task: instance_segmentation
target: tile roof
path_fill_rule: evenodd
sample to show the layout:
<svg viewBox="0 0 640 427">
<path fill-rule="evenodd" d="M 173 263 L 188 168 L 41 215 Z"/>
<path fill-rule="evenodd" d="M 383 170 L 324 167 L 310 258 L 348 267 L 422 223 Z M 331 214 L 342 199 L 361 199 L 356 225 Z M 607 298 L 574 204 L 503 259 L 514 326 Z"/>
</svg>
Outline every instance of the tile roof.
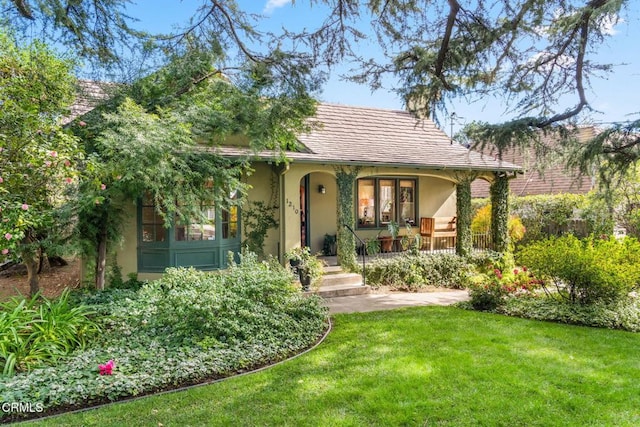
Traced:
<svg viewBox="0 0 640 427">
<path fill-rule="evenodd" d="M 505 161 L 498 161 L 492 156 L 487 156 L 467 149 L 457 143 L 451 144 L 450 138 L 429 119 L 418 120 L 408 112 L 399 110 L 391 110 L 323 103 L 318 103 L 316 115 L 309 120 L 313 125 L 313 131 L 299 135 L 299 141 L 304 147 L 300 152 L 286 152 L 287 157 L 294 162 L 311 162 L 329 164 L 346 164 L 368 166 L 399 166 L 427 169 L 475 170 L 480 171 L 518 171 L 520 167 Z M 79 80 L 79 94 L 67 122 L 87 113 L 117 89 L 117 84 L 83 80 Z M 212 150 L 227 156 L 245 156 L 249 153 L 245 147 L 217 147 Z M 257 155 L 261 158 L 267 159 L 275 157 L 273 152 L 264 152 Z"/>
<path fill-rule="evenodd" d="M 520 167 L 508 162 L 495 160 L 494 156 L 486 156 L 468 149 L 456 143 L 452 144 L 450 138 L 429 119 L 419 120 L 406 111 L 347 106 L 335 104 L 319 103 L 315 116 L 309 120 L 314 126 L 311 132 L 299 135 L 299 141 L 305 148 L 300 152 L 287 152 L 287 157 L 293 161 L 332 164 L 346 164 L 368 166 L 399 166 L 426 169 L 474 170 L 483 171 L 518 171 Z M 224 147 L 218 150 L 221 154 L 232 155 L 240 155 L 242 150 Z M 259 153 L 260 157 L 268 157 L 268 153 Z"/>
<path fill-rule="evenodd" d="M 360 163 L 370 165 L 403 165 L 423 168 L 446 169 L 518 170 L 517 166 L 509 163 L 496 161 L 491 157 L 483 156 L 456 143 L 451 144 L 451 139 L 430 120 L 418 120 L 407 111 L 390 110 L 322 103 L 318 105 L 316 116 L 312 120 L 320 125 L 308 134 L 299 135 L 299 141 L 312 152 L 317 160 L 340 162 Z"/>
<path fill-rule="evenodd" d="M 81 116 L 94 109 L 97 105 L 106 100 L 111 96 L 118 87 L 118 85 L 113 83 L 79 79 L 77 82 L 77 94 L 75 102 L 70 108 L 70 113 L 64 120 L 65 124 L 70 122 L 76 118 Z"/>
</svg>

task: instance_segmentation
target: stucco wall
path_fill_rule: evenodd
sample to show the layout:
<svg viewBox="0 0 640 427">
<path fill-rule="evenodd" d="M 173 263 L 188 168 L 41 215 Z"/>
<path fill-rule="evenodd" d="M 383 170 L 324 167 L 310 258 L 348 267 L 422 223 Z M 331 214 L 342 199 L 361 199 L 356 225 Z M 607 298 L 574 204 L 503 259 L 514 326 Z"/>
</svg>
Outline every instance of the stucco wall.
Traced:
<svg viewBox="0 0 640 427">
<path fill-rule="evenodd" d="M 313 253 L 321 251 L 325 234 L 334 234 L 337 230 L 336 218 L 337 202 L 337 190 L 334 172 L 331 166 L 300 164 L 290 164 L 289 170 L 282 175 L 283 203 L 281 234 L 283 238 L 283 252 L 294 247 L 300 246 L 300 198 L 299 193 L 300 181 L 305 175 L 310 173 L 309 195 L 310 199 L 310 246 Z M 362 168 L 359 174 L 359 178 L 372 176 L 418 178 L 418 188 L 419 216 L 456 216 L 456 200 L 455 185 L 451 178 L 451 174 L 446 171 L 433 171 L 405 170 L 397 168 Z M 357 235 L 362 239 L 375 236 L 381 230 L 356 230 Z M 318 188 L 321 183 L 326 189 L 326 194 L 320 194 Z"/>
<path fill-rule="evenodd" d="M 325 234 L 335 235 L 337 231 L 337 186 L 335 176 L 325 172 L 315 172 L 310 175 L 310 183 L 308 192 L 310 199 L 310 219 L 309 223 L 310 231 L 310 242 L 308 242 L 312 253 L 320 253 L 323 247 Z M 320 184 L 325 187 L 325 194 L 320 194 L 319 189 Z"/>
<path fill-rule="evenodd" d="M 251 186 L 247 198 L 247 202 L 244 206 L 245 208 L 250 207 L 252 202 L 261 201 L 267 205 L 274 203 L 279 207 L 278 193 L 279 179 L 278 175 L 279 171 L 278 167 L 265 163 L 254 163 L 254 172 L 244 180 Z M 277 255 L 278 251 L 279 233 L 279 226 L 276 228 L 272 228 L 268 230 L 265 240 L 264 250 L 266 254 L 272 254 Z M 242 233 L 242 240 L 246 240 L 246 234 L 247 228 L 241 223 Z M 279 222 L 279 211 L 273 213 L 276 220 Z"/>
<path fill-rule="evenodd" d="M 309 244 L 313 253 L 321 252 L 325 234 L 335 234 L 337 230 L 337 189 L 334 170 L 331 165 L 299 164 L 292 163 L 288 166 L 263 163 L 254 163 L 254 173 L 246 177 L 246 182 L 251 186 L 246 202 L 261 201 L 269 203 L 273 198 L 280 210 L 275 214 L 279 224 L 278 229 L 270 229 L 265 240 L 265 253 L 282 256 L 289 249 L 300 246 L 300 223 L 302 212 L 300 204 L 300 190 L 301 180 L 310 173 L 308 193 L 310 204 L 309 218 L 310 236 Z M 376 176 L 417 178 L 418 182 L 418 201 L 419 217 L 437 216 L 454 216 L 456 212 L 456 202 L 455 185 L 452 181 L 450 173 L 446 171 L 434 171 L 406 170 L 395 168 L 363 168 L 358 177 Z M 124 276 L 137 270 L 137 215 L 135 203 L 131 203 L 126 207 L 124 241 L 118 251 L 117 259 Z M 374 237 L 381 230 L 356 230 L 360 238 Z M 143 273 L 138 276 L 142 279 L 159 278 L 159 274 Z M 242 225 L 242 240 L 246 238 L 246 227 Z M 318 189 L 321 184 L 325 187 L 325 193 L 321 194 Z"/>
</svg>

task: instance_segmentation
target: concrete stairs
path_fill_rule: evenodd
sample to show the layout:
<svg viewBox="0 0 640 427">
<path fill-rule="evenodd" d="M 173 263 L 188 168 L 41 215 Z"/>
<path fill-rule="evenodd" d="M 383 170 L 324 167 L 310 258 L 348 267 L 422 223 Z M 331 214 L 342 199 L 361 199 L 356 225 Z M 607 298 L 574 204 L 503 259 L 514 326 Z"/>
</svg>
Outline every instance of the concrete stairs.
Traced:
<svg viewBox="0 0 640 427">
<path fill-rule="evenodd" d="M 331 298 L 345 296 L 350 296 L 367 294 L 371 292 L 371 287 L 362 285 L 362 275 L 355 273 L 347 273 L 342 270 L 340 266 L 324 266 L 324 274 L 321 285 L 317 291 L 311 292 L 319 295 L 324 298 Z"/>
</svg>

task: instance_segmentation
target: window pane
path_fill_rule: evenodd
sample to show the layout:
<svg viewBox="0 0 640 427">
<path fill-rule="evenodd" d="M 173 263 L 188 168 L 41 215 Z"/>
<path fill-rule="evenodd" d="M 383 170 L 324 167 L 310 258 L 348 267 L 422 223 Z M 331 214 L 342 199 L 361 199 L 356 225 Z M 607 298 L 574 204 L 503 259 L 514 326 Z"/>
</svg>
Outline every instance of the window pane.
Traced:
<svg viewBox="0 0 640 427">
<path fill-rule="evenodd" d="M 358 223 L 360 227 L 371 227 L 375 226 L 375 181 L 371 179 L 362 179 L 358 181 Z"/>
<path fill-rule="evenodd" d="M 191 219 L 185 224 L 176 219 L 175 236 L 175 241 L 192 241 L 215 240 L 215 208 L 212 206 L 203 206 L 202 211 L 200 216 Z"/>
<path fill-rule="evenodd" d="M 395 180 L 385 180 L 381 179 L 379 182 L 379 198 L 380 204 L 379 219 L 381 224 L 386 224 L 396 219 L 395 208 Z"/>
<path fill-rule="evenodd" d="M 222 238 L 225 239 L 233 238 L 237 237 L 238 229 L 238 208 L 235 206 L 231 206 L 229 210 L 222 210 L 221 214 L 222 216 Z"/>
<path fill-rule="evenodd" d="M 202 227 L 202 232 L 203 240 L 215 240 L 215 207 L 207 207 L 204 213 L 206 220 Z"/>
<path fill-rule="evenodd" d="M 400 180 L 399 208 L 400 214 L 400 222 L 402 225 L 407 224 L 416 225 L 415 217 L 416 219 L 415 206 L 415 181 L 411 180 Z"/>
<path fill-rule="evenodd" d="M 151 197 L 146 193 L 144 198 L 143 198 L 141 211 L 142 215 L 141 221 L 142 229 L 142 242 L 160 242 L 165 241 L 166 235 L 166 230 L 164 227 L 164 222 L 160 215 L 156 212 L 156 208 Z"/>
</svg>

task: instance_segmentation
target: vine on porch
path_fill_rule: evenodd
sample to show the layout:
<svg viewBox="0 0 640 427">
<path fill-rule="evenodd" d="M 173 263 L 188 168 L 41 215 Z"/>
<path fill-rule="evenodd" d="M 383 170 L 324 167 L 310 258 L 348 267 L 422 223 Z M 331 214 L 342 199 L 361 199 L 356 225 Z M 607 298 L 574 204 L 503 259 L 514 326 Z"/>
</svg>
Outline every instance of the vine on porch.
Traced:
<svg viewBox="0 0 640 427">
<path fill-rule="evenodd" d="M 278 211 L 278 204 L 277 206 L 278 195 L 277 174 L 272 170 L 270 185 L 271 194 L 268 201 L 253 201 L 247 202 L 241 212 L 242 218 L 242 223 L 245 230 L 245 239 L 242 243 L 242 246 L 255 253 L 261 258 L 265 256 L 264 243 L 270 229 L 277 229 L 279 224 L 276 215 Z"/>
<path fill-rule="evenodd" d="M 471 224 L 473 216 L 473 212 L 471 200 L 471 182 L 477 177 L 474 175 L 468 176 L 460 177 L 456 186 L 457 226 L 456 251 L 457 254 L 465 257 L 471 254 L 473 245 L 471 230 Z"/>
<path fill-rule="evenodd" d="M 355 221 L 353 204 L 356 179 L 360 171 L 360 167 L 336 166 L 334 168 L 336 174 L 337 190 L 337 251 L 338 263 L 344 268 L 350 270 L 355 270 L 357 266 L 355 244 L 355 238 L 344 226 L 344 223 L 355 229 Z"/>
<path fill-rule="evenodd" d="M 503 172 L 494 172 L 495 179 L 490 188 L 490 196 L 492 208 L 491 229 L 493 245 L 493 249 L 498 252 L 506 252 L 509 247 L 508 222 L 509 216 L 509 178 L 507 174 Z"/>
</svg>

